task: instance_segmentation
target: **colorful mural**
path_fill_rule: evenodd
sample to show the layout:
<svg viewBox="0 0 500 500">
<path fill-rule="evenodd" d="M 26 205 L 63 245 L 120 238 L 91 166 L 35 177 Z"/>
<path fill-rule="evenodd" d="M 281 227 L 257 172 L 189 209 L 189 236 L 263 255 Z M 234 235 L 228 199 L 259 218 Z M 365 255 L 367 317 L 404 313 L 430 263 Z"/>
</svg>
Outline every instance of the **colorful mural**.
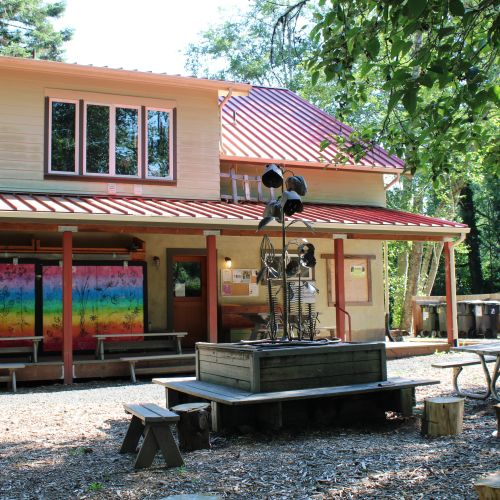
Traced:
<svg viewBox="0 0 500 500">
<path fill-rule="evenodd" d="M 35 264 L 20 264 L 0 263 L 0 336 L 4 337 L 35 336 Z M 6 347 L 12 344 L 3 342 L 2 346 Z M 11 345 L 22 345 L 22 342 L 18 342 Z"/>
<path fill-rule="evenodd" d="M 142 333 L 144 329 L 144 297 L 143 282 L 144 278 L 142 266 L 130 266 L 126 267 L 115 265 L 106 266 L 86 265 L 73 266 L 73 350 L 94 349 L 96 344 L 93 335 L 100 333 L 120 333 L 124 335 L 122 340 L 127 340 L 126 333 Z M 43 346 L 45 351 L 62 350 L 62 267 L 44 264 L 42 273 L 43 307 L 43 331 L 44 339 Z M 137 340 L 140 338 L 131 338 L 128 340 Z"/>
</svg>

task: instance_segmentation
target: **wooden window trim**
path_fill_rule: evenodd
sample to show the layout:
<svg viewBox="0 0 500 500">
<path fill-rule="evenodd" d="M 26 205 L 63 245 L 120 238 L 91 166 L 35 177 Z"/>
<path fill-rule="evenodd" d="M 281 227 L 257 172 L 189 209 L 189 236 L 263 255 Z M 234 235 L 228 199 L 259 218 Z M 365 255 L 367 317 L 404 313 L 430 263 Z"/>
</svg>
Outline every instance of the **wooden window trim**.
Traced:
<svg viewBox="0 0 500 500">
<path fill-rule="evenodd" d="M 176 101 L 136 96 L 129 96 L 46 88 L 45 93 L 45 104 L 44 135 L 45 140 L 44 155 L 44 178 L 52 180 L 74 180 L 82 182 L 110 182 L 173 186 L 177 186 L 177 118 Z M 116 131 L 112 110 L 118 107 L 138 109 L 138 128 L 139 132 L 138 149 L 138 175 L 134 176 L 124 175 L 115 175 L 115 161 L 109 163 L 109 174 L 86 174 L 86 107 L 89 104 L 110 106 L 110 157 L 114 153 L 112 139 L 112 131 Z M 75 172 L 67 172 L 51 171 L 50 167 L 51 153 L 50 145 L 51 137 L 51 101 L 60 102 L 72 102 L 76 104 L 75 137 Z M 169 176 L 160 178 L 147 176 L 147 125 L 146 121 L 147 109 L 151 109 L 168 112 L 170 117 L 169 144 Z"/>
<path fill-rule="evenodd" d="M 350 259 L 366 259 L 367 265 L 367 277 L 368 299 L 367 301 L 346 301 L 346 305 L 353 306 L 369 306 L 373 305 L 372 282 L 372 276 L 371 261 L 375 259 L 375 255 L 362 255 L 346 254 L 344 257 L 344 261 Z M 326 259 L 327 269 L 327 291 L 328 307 L 336 307 L 336 303 L 332 300 L 334 288 L 334 283 L 332 283 L 332 266 L 334 258 L 334 254 L 320 254 L 321 259 Z"/>
</svg>

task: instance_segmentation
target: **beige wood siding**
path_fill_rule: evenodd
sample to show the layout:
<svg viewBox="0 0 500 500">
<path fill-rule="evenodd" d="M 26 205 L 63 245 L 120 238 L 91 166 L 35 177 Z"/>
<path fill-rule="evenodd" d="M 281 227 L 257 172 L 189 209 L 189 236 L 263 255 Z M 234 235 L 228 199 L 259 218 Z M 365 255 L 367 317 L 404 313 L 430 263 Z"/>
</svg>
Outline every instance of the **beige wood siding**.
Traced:
<svg viewBox="0 0 500 500">
<path fill-rule="evenodd" d="M 61 78 L 41 73 L 0 70 L 0 188 L 4 190 L 41 192 L 106 194 L 108 181 L 117 184 L 117 195 L 134 195 L 134 184 L 121 182 L 117 179 L 107 179 L 102 182 L 76 181 L 44 179 L 44 101 L 45 89 L 63 89 L 172 100 L 176 101 L 177 117 L 177 186 L 142 184 L 143 196 L 157 196 L 199 199 L 218 199 L 220 193 L 218 147 L 220 133 L 217 102 L 217 90 L 193 90 L 146 84 L 142 85 L 121 81 L 112 84 L 94 79 Z M 135 184 L 141 184 L 139 179 Z"/>
<path fill-rule="evenodd" d="M 384 176 L 378 173 L 339 171 L 327 167 L 323 169 L 313 168 L 290 168 L 295 175 L 301 175 L 305 177 L 308 187 L 308 193 L 303 199 L 307 202 L 315 202 L 385 206 L 386 200 L 384 185 Z M 237 174 L 246 174 L 250 176 L 260 176 L 264 171 L 265 165 L 250 165 L 241 164 L 233 166 Z M 221 189 L 222 194 L 232 194 L 230 179 L 223 179 Z M 238 180 L 238 192 L 241 198 L 244 194 L 242 182 Z M 231 166 L 225 163 L 221 167 L 222 172 L 229 172 Z M 252 183 L 252 196 L 257 197 L 257 190 L 256 183 Z M 263 193 L 266 198 L 269 192 L 267 188 L 263 187 Z"/>
</svg>

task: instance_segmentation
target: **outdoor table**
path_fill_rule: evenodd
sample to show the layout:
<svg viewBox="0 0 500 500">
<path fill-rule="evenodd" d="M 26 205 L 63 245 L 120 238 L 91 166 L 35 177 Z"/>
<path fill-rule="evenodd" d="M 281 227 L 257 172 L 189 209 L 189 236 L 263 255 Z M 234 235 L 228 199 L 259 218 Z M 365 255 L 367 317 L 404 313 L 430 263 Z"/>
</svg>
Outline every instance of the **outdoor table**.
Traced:
<svg viewBox="0 0 500 500">
<path fill-rule="evenodd" d="M 146 338 L 153 337 L 174 337 L 175 347 L 176 345 L 177 354 L 182 354 L 181 338 L 187 335 L 187 332 L 156 332 L 152 333 L 130 333 L 118 334 L 114 333 L 106 334 L 97 334 L 93 336 L 96 338 L 97 342 L 95 354 L 97 359 L 104 360 L 104 343 L 106 339 L 112 338 L 119 339 L 124 337 L 128 338 L 132 337 L 133 338 L 142 337 Z"/>
<path fill-rule="evenodd" d="M 487 386 L 487 391 L 485 398 L 491 395 L 499 402 L 500 398 L 497 390 L 496 385 L 500 375 L 500 342 L 492 342 L 494 343 L 481 344 L 477 344 L 452 348 L 453 351 L 458 351 L 463 352 L 474 353 L 478 355 L 485 375 Z M 497 357 L 491 373 L 489 372 L 485 358 L 485 356 L 492 356 Z"/>
<path fill-rule="evenodd" d="M 40 342 L 44 340 L 42 336 L 20 336 L 18 337 L 0 337 L 0 341 L 14 342 L 21 341 L 28 341 L 32 342 L 32 352 L 33 362 L 37 364 L 38 358 L 38 347 Z M 24 348 L 21 347 L 17 348 L 2 348 L 0 344 L 0 352 L 24 352 Z"/>
</svg>

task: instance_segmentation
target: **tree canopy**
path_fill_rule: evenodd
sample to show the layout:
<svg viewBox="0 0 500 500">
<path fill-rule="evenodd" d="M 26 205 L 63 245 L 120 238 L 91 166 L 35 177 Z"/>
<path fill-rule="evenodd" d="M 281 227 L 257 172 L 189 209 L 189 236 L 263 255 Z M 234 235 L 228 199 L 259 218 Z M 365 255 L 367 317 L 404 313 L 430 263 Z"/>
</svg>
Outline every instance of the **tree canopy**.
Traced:
<svg viewBox="0 0 500 500">
<path fill-rule="evenodd" d="M 52 24 L 52 20 L 60 18 L 65 9 L 65 2 L 59 2 L 47 4 L 42 0 L 1 0 L 0 5 L 0 54 L 5 56 L 26 57 L 55 60 L 61 60 L 63 55 L 63 44 L 71 38 L 73 31 L 69 29 L 55 30 Z"/>
</svg>

